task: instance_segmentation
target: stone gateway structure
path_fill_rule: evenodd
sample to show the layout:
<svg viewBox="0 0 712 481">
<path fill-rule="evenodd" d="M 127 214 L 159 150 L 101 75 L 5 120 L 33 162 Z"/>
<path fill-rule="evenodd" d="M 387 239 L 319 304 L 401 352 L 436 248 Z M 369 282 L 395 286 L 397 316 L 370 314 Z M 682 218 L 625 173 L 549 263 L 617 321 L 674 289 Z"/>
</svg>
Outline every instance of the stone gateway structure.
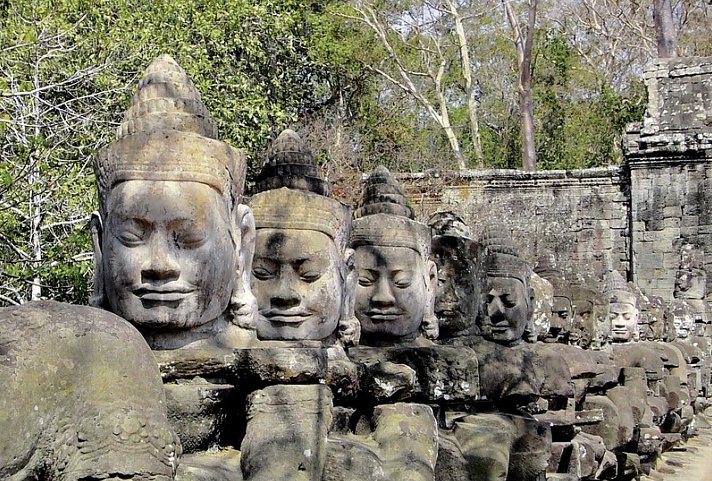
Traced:
<svg viewBox="0 0 712 481">
<path fill-rule="evenodd" d="M 642 124 L 630 126 L 623 142 L 627 159 L 624 167 L 572 172 L 477 172 L 448 177 L 437 173 L 397 177 L 381 166 L 363 178 L 362 200 L 354 210 L 333 198 L 309 148 L 294 130 L 284 130 L 271 145 L 248 205 L 242 203 L 246 163 L 240 151 L 222 141 L 194 83 L 171 57 L 162 54 L 146 70 L 114 140 L 94 160 L 100 205 L 92 220 L 96 274 L 92 308 L 45 301 L 0 310 L 0 478 L 15 481 L 150 481 L 343 481 L 544 481 L 663 479 L 664 453 L 694 437 L 712 410 L 712 333 L 707 280 L 712 223 L 708 217 L 708 173 L 712 152 L 712 59 L 658 61 L 645 77 L 651 103 Z"/>
</svg>

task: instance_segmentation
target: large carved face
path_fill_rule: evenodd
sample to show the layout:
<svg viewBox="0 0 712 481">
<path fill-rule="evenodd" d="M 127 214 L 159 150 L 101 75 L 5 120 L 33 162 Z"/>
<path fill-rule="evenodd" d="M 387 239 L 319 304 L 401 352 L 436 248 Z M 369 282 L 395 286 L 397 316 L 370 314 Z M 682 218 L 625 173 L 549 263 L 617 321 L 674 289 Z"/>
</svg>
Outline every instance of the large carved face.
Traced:
<svg viewBox="0 0 712 481">
<path fill-rule="evenodd" d="M 344 296 L 342 274 L 344 260 L 333 240 L 323 233 L 311 230 L 279 229 L 266 228 L 257 230 L 256 247 L 252 271 L 253 292 L 258 300 L 259 312 L 256 326 L 258 338 L 273 340 L 318 340 L 326 338 L 335 332 L 341 313 Z"/>
<path fill-rule="evenodd" d="M 220 316 L 227 309 L 236 280 L 238 265 L 236 245 L 240 245 L 240 231 L 235 229 L 226 202 L 217 191 L 204 184 L 193 182 L 131 180 L 117 184 L 111 191 L 106 202 L 108 214 L 100 238 L 94 242 L 102 245 L 96 252 L 101 258 L 104 294 L 111 310 L 140 327 L 166 329 L 187 328 L 202 325 Z"/>
<path fill-rule="evenodd" d="M 531 314 L 533 299 L 533 291 L 526 288 L 521 280 L 509 277 L 488 276 L 483 308 L 482 333 L 486 339 L 503 344 L 513 344 L 521 340 Z"/>
<path fill-rule="evenodd" d="M 552 318 L 550 330 L 554 335 L 561 337 L 568 337 L 572 330 L 573 314 L 573 308 L 571 300 L 567 297 L 554 295 L 552 306 Z"/>
<path fill-rule="evenodd" d="M 472 326 L 476 319 L 479 304 L 480 290 L 480 283 L 477 277 L 477 268 L 474 261 L 478 258 L 474 243 L 466 239 L 447 236 L 433 237 L 432 252 L 438 271 L 438 282 L 435 297 L 435 313 L 438 319 L 440 327 L 440 338 L 466 330 Z"/>
<path fill-rule="evenodd" d="M 629 342 L 633 340 L 637 329 L 638 319 L 639 314 L 637 308 L 633 305 L 629 303 L 615 302 L 610 302 L 608 309 L 608 316 L 611 322 L 611 340 L 614 342 Z"/>
<path fill-rule="evenodd" d="M 579 301 L 576 305 L 574 310 L 575 312 L 572 324 L 571 333 L 569 337 L 569 342 L 585 348 L 589 347 L 595 338 L 597 333 L 593 313 L 593 302 Z"/>
<path fill-rule="evenodd" d="M 427 280 L 431 274 L 435 277 L 435 264 L 426 266 L 420 254 L 414 250 L 406 247 L 367 246 L 356 247 L 356 264 L 358 268 L 358 283 L 356 294 L 355 313 L 361 324 L 364 338 L 379 339 L 397 339 L 416 335 L 425 315 L 429 301 L 430 291 Z"/>
</svg>

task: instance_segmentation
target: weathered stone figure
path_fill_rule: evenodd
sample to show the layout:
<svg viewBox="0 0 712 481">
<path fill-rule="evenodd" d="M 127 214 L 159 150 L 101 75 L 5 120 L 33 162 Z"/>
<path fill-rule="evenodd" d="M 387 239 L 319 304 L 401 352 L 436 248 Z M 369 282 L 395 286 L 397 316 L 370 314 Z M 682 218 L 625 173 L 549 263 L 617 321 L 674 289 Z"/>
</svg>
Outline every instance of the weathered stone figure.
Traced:
<svg viewBox="0 0 712 481">
<path fill-rule="evenodd" d="M 149 349 L 139 332 L 124 320 L 110 313 L 89 307 L 69 305 L 51 301 L 38 301 L 21 306 L 0 309 L 0 439 L 0 479 L 11 481 L 31 480 L 64 481 L 96 481 L 100 480 L 167 481 L 173 480 L 181 452 L 180 443 L 168 423 L 163 389 L 158 369 Z"/>
<path fill-rule="evenodd" d="M 347 345 L 359 342 L 359 325 L 353 314 L 353 296 L 356 279 L 353 250 L 348 247 L 351 224 L 351 210 L 342 203 L 328 197 L 328 185 L 320 176 L 312 154 L 293 130 L 285 130 L 277 138 L 268 152 L 268 158 L 257 181 L 258 193 L 251 198 L 250 204 L 254 212 L 257 230 L 255 255 L 252 272 L 252 285 L 260 307 L 255 327 L 259 338 L 266 340 L 320 340 L 331 345 L 337 338 Z"/>
<path fill-rule="evenodd" d="M 618 271 L 613 270 L 607 281 L 606 295 L 608 303 L 608 316 L 611 321 L 611 340 L 616 343 L 629 342 L 637 340 L 639 312 L 638 307 L 638 299 L 636 295 L 630 288 L 625 280 Z"/>
<path fill-rule="evenodd" d="M 430 234 L 428 226 L 415 221 L 413 211 L 408 205 L 401 188 L 394 180 L 386 168 L 378 167 L 369 177 L 365 184 L 363 198 L 359 207 L 356 211 L 351 243 L 356 252 L 358 271 L 355 311 L 362 328 L 362 344 L 372 344 L 414 341 L 422 333 L 431 338 L 437 337 L 437 321 L 434 315 L 434 297 L 437 279 L 437 269 L 434 262 L 429 259 L 430 249 Z"/>
<path fill-rule="evenodd" d="M 519 257 L 513 247 L 498 233 L 490 232 L 483 241 L 486 249 L 485 267 L 486 271 L 486 286 L 484 291 L 483 300 L 481 327 L 483 336 L 487 339 L 508 346 L 513 346 L 520 343 L 533 313 L 534 291 L 529 285 L 531 267 Z"/>
<path fill-rule="evenodd" d="M 242 343 L 238 321 L 248 325 L 255 307 L 249 286 L 249 274 L 254 242 L 254 224 L 250 209 L 240 204 L 245 176 L 245 162 L 241 153 L 217 139 L 216 128 L 193 83 L 169 55 L 161 55 L 147 69 L 118 132 L 118 139 L 98 154 L 94 164 L 98 184 L 100 209 L 92 217 L 95 269 L 95 289 L 92 304 L 115 312 L 138 327 L 153 349 L 169 349 L 197 343 L 230 346 Z"/>
<path fill-rule="evenodd" d="M 548 336 L 545 340 L 551 342 L 555 342 L 568 343 L 573 326 L 574 313 L 570 283 L 566 278 L 562 270 L 558 268 L 552 255 L 546 255 L 540 257 L 534 269 L 535 273 L 552 284 L 553 289 L 552 310 L 552 317 Z"/>
<path fill-rule="evenodd" d="M 288 370 L 298 377 L 308 368 L 297 361 L 313 353 L 327 363 L 334 358 L 344 361 L 346 356 L 341 346 L 358 344 L 359 325 L 353 314 L 353 298 L 356 276 L 353 251 L 348 246 L 351 223 L 351 209 L 328 196 L 329 188 L 319 173 L 313 156 L 294 130 L 284 130 L 268 150 L 267 159 L 257 180 L 257 192 L 251 199 L 257 228 L 255 257 L 252 272 L 253 289 L 260 305 L 255 327 L 259 339 L 273 342 L 289 362 Z M 320 383 L 321 378 L 309 384 L 294 385 L 280 379 L 268 379 L 270 385 L 249 395 L 246 433 L 241 445 L 241 468 L 245 480 L 266 480 L 281 479 L 306 480 L 321 479 L 326 461 L 328 433 L 332 421 L 333 398 L 331 388 Z M 253 352 L 267 354 L 259 359 L 277 364 L 271 351 L 257 348 Z M 313 350 L 305 351 L 301 346 L 316 346 Z"/>
<path fill-rule="evenodd" d="M 440 212 L 432 215 L 428 222 L 432 236 L 432 255 L 438 270 L 438 283 L 436 291 L 434 308 L 439 324 L 439 337 L 455 337 L 471 335 L 477 332 L 476 320 L 478 315 L 482 285 L 482 260 L 481 245 L 473 240 L 470 229 L 458 215 L 452 212 Z"/>
</svg>

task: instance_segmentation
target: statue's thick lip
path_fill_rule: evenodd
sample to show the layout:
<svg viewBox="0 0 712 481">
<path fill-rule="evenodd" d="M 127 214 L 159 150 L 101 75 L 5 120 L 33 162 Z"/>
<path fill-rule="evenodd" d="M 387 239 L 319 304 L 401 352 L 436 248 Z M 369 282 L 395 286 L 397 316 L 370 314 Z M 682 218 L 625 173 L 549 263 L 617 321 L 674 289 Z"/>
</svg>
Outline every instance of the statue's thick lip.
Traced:
<svg viewBox="0 0 712 481">
<path fill-rule="evenodd" d="M 161 286 L 142 286 L 134 290 L 133 293 L 143 301 L 164 302 L 176 302 L 182 300 L 195 291 L 192 288 L 185 286 L 173 284 L 166 284 Z"/>
<path fill-rule="evenodd" d="M 403 316 L 403 311 L 399 310 L 372 310 L 365 313 L 371 321 L 382 322 L 393 321 L 398 319 Z"/>
<path fill-rule="evenodd" d="M 262 312 L 261 315 L 270 322 L 286 324 L 299 324 L 304 322 L 309 319 L 312 315 L 310 312 L 301 310 L 297 311 L 287 310 L 277 310 L 273 309 Z"/>
</svg>

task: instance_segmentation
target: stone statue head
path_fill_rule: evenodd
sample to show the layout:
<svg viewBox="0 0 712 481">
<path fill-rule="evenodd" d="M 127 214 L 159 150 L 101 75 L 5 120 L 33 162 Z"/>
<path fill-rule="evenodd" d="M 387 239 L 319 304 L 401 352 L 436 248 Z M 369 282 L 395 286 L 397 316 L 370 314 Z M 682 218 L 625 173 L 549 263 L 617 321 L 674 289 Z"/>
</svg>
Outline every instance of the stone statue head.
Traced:
<svg viewBox="0 0 712 481">
<path fill-rule="evenodd" d="M 94 245 L 95 280 L 92 304 L 119 314 L 145 332 L 175 332 L 203 328 L 218 318 L 247 323 L 257 307 L 249 287 L 249 270 L 253 252 L 254 224 L 251 211 L 241 203 L 246 164 L 241 152 L 218 140 L 216 128 L 194 85 L 180 66 L 169 55 L 160 55 L 146 70 L 118 132 L 118 139 L 100 152 L 94 162 L 99 194 L 99 211 L 93 215 L 91 226 Z"/>
<path fill-rule="evenodd" d="M 553 288 L 552 310 L 552 314 L 549 332 L 550 337 L 564 343 L 569 342 L 573 327 L 574 313 L 570 284 L 562 272 L 556 265 L 553 256 L 547 255 L 539 258 L 533 272 L 551 283 Z"/>
<path fill-rule="evenodd" d="M 259 313 L 255 326 L 258 338 L 266 340 L 320 340 L 328 344 L 337 340 L 347 344 L 356 344 L 360 336 L 358 323 L 353 314 L 353 301 L 356 279 L 353 250 L 348 247 L 351 225 L 351 209 L 328 196 L 328 184 L 321 178 L 313 156 L 296 133 L 286 129 L 278 137 L 268 151 L 267 160 L 257 180 L 257 192 L 250 200 L 256 223 L 256 246 L 252 272 L 252 288 L 258 300 Z"/>
<path fill-rule="evenodd" d="M 676 338 L 685 339 L 694 333 L 695 325 L 695 310 L 685 299 L 674 299 L 670 304 L 670 308 L 673 318 L 673 324 L 676 331 Z"/>
<path fill-rule="evenodd" d="M 483 293 L 480 324 L 483 338 L 505 345 L 515 345 L 521 341 L 528 327 L 533 314 L 534 292 L 530 285 L 531 267 L 521 258 L 511 242 L 511 236 L 502 230 L 492 229 L 484 235 L 486 281 Z"/>
<path fill-rule="evenodd" d="M 571 288 L 574 315 L 571 333 L 569 337 L 569 342 L 577 345 L 583 348 L 589 348 L 598 337 L 597 327 L 597 322 L 595 316 L 595 306 L 597 302 L 598 292 L 593 288 L 583 285 L 576 285 Z"/>
<path fill-rule="evenodd" d="M 430 338 L 437 337 L 437 323 L 434 313 L 434 297 L 437 279 L 437 267 L 430 259 L 431 238 L 428 226 L 414 220 L 414 213 L 408 204 L 401 188 L 385 167 L 378 167 L 365 181 L 362 201 L 355 214 L 351 243 L 356 252 L 356 263 L 358 267 L 358 281 L 355 312 L 361 324 L 364 344 L 377 344 L 414 340 L 422 330 Z"/>
<path fill-rule="evenodd" d="M 482 271 L 481 265 L 483 257 L 481 253 L 481 245 L 473 240 L 469 228 L 459 216 L 451 212 L 439 212 L 430 217 L 428 224 L 431 228 L 432 242 L 432 257 L 436 264 L 438 272 L 438 281 L 435 298 L 434 310 L 439 323 L 439 338 L 446 338 L 469 334 L 475 329 L 479 306 L 482 281 L 481 277 Z"/>
<path fill-rule="evenodd" d="M 609 274 L 606 284 L 606 298 L 608 305 L 608 316 L 611 322 L 611 340 L 614 342 L 627 342 L 636 341 L 638 336 L 638 322 L 639 318 L 638 301 L 638 297 L 618 271 L 614 270 Z"/>
</svg>

